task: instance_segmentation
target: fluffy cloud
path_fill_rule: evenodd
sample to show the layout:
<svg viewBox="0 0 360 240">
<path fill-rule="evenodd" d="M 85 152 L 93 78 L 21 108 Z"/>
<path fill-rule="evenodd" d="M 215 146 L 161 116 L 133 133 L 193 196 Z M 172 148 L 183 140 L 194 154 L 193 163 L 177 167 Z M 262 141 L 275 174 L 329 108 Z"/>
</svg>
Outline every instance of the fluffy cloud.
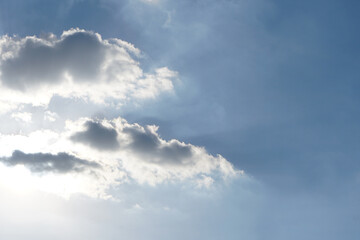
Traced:
<svg viewBox="0 0 360 240">
<path fill-rule="evenodd" d="M 173 90 L 173 80 L 177 74 L 165 67 L 157 69 L 152 73 L 144 73 L 136 59 L 140 55 L 140 51 L 132 45 L 119 39 L 102 39 L 99 33 L 77 29 L 71 29 L 64 32 L 59 38 L 52 34 L 40 37 L 30 36 L 22 38 L 6 36 L 0 37 L 0 79 L 1 83 L 0 90 L 0 103 L 8 108 L 13 107 L 20 103 L 29 103 L 35 105 L 47 105 L 54 94 L 64 97 L 78 97 L 98 103 L 116 102 L 116 104 L 120 104 L 130 99 L 136 99 L 153 98 L 162 92 Z"/>
<path fill-rule="evenodd" d="M 53 96 L 57 95 L 63 98 L 79 98 L 93 103 L 114 106 L 138 99 L 156 98 L 160 93 L 173 90 L 173 81 L 178 74 L 166 68 L 155 69 L 152 73 L 144 73 L 136 59 L 140 56 L 140 51 L 132 45 L 119 39 L 103 39 L 98 33 L 77 29 L 72 29 L 64 32 L 60 37 L 50 34 L 39 37 L 31 36 L 22 38 L 5 36 L 0 37 L 0 114 L 15 108 L 8 116 L 19 121 L 26 122 L 26 129 L 19 128 L 12 134 L 0 134 L 0 181 L 7 183 L 21 182 L 20 186 L 32 184 L 42 190 L 53 192 L 63 196 L 68 196 L 74 193 L 81 193 L 89 196 L 109 198 L 108 190 L 119 184 L 126 183 L 142 184 L 154 186 L 165 183 L 188 183 L 194 187 L 209 188 L 215 183 L 241 175 L 242 171 L 236 170 L 231 163 L 220 155 L 211 155 L 204 148 L 174 139 L 166 140 L 159 135 L 157 125 L 142 126 L 136 123 L 128 123 L 124 118 L 106 119 L 83 118 L 64 122 L 65 117 L 53 106 L 51 110 L 47 107 Z M 32 106 L 43 106 L 44 116 L 40 118 Z M 56 129 L 42 129 L 51 123 Z M 70 111 L 76 111 L 69 106 Z"/>
<path fill-rule="evenodd" d="M 77 133 L 72 136 L 71 139 L 76 142 L 80 142 L 101 150 L 114 150 L 118 148 L 119 144 L 117 140 L 117 131 L 111 128 L 104 127 L 104 126 L 95 122 L 89 121 L 84 124 L 86 126 L 86 130 Z"/>
<path fill-rule="evenodd" d="M 157 132 L 158 126 L 142 126 L 136 123 L 132 124 L 121 118 L 97 120 L 87 118 L 83 118 L 76 121 L 67 121 L 65 129 L 60 132 L 48 130 L 41 130 L 25 135 L 0 135 L 0 145 L 4 147 L 0 151 L 1 162 L 8 166 L 22 165 L 34 172 L 46 174 L 50 172 L 61 174 L 74 174 L 88 178 L 94 178 L 91 183 L 95 186 L 102 184 L 97 188 L 97 193 L 89 192 L 84 193 L 91 196 L 98 195 L 108 196 L 105 191 L 109 188 L 123 182 L 132 182 L 154 186 L 163 183 L 190 183 L 196 187 L 210 187 L 214 182 L 218 182 L 241 175 L 242 171 L 236 170 L 231 163 L 220 155 L 214 156 L 210 154 L 202 147 L 192 145 L 174 139 L 170 140 L 163 140 Z M 95 178 L 107 180 L 96 183 Z M 91 171 L 97 172 L 92 176 Z"/>
<path fill-rule="evenodd" d="M 158 127 L 153 125 L 143 126 L 135 123 L 130 125 L 125 119 L 119 118 L 111 120 L 106 120 L 96 121 L 88 119 L 84 119 L 74 122 L 68 122 L 68 127 L 70 132 L 74 132 L 70 138 L 73 142 L 81 144 L 85 143 L 85 146 L 89 146 L 88 142 L 80 141 L 75 136 L 93 136 L 94 129 L 104 131 L 100 134 L 102 141 L 97 142 L 92 140 L 90 147 L 98 154 L 104 156 L 116 156 L 129 174 L 129 176 L 141 183 L 147 183 L 154 185 L 166 181 L 170 181 L 194 179 L 207 177 L 224 178 L 236 176 L 239 172 L 225 159 L 221 155 L 213 156 L 207 153 L 204 148 L 181 142 L 175 139 L 167 140 L 162 139 L 157 132 Z M 111 146 L 117 146 L 111 153 L 107 152 L 108 148 L 103 146 L 103 141 L 112 143 Z M 88 126 L 97 126 L 91 128 Z M 78 132 L 77 129 L 82 129 Z"/>
<path fill-rule="evenodd" d="M 116 159 L 102 159 L 97 155 L 92 155 L 91 151 L 86 152 L 86 149 L 73 147 L 74 144 L 69 140 L 65 132 L 58 132 L 51 130 L 38 130 L 27 134 L 0 134 L 0 182 L 10 189 L 17 189 L 20 191 L 31 189 L 49 192 L 67 198 L 74 194 L 83 194 L 91 197 L 108 199 L 112 196 L 107 193 L 109 188 L 121 183 L 126 182 L 126 173 L 121 170 Z"/>
</svg>

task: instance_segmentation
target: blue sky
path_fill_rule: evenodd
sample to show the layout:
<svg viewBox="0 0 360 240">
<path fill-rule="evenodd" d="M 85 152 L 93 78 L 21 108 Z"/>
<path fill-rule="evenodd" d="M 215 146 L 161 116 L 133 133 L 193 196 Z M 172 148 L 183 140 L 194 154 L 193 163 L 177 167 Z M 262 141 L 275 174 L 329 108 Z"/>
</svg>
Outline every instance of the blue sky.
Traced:
<svg viewBox="0 0 360 240">
<path fill-rule="evenodd" d="M 1 200 L 0 237 L 6 239 L 47 239 L 56 235 L 58 239 L 287 239 L 355 239 L 359 235 L 360 213 L 358 204 L 360 199 L 359 96 L 359 4 L 355 1 L 262 1 L 228 0 L 214 1 L 131 0 L 13 1 L 2 0 L 0 4 L 1 88 L 0 135 L 2 171 Z M 63 174 L 57 164 L 62 155 L 69 171 Z M 22 170 L 35 186 L 21 187 L 27 180 L 16 177 L 24 175 Z M 107 179 L 102 181 L 90 177 L 91 170 Z M 88 169 L 92 160 L 103 167 Z M 54 185 L 42 185 L 46 179 L 54 179 Z M 30 44 L 26 45 L 27 36 L 35 36 Z M 75 177 L 79 188 L 70 188 Z M 20 160 L 14 153 L 15 149 L 22 152 Z M 37 163 L 31 162 L 31 158 L 40 159 Z"/>
</svg>

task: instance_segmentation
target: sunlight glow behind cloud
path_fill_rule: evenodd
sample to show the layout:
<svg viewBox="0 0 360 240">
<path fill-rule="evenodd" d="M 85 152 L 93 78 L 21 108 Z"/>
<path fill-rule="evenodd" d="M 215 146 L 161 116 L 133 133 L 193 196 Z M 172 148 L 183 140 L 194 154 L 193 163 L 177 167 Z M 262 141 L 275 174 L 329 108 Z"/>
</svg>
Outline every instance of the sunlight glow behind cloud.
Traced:
<svg viewBox="0 0 360 240">
<path fill-rule="evenodd" d="M 158 126 L 142 126 L 138 124 L 130 124 L 125 119 L 119 118 L 111 120 L 94 120 L 87 118 L 83 118 L 76 121 L 67 121 L 65 129 L 61 132 L 57 132 L 49 130 L 39 130 L 26 135 L 0 135 L 0 145 L 4 148 L 0 149 L 0 162 L 8 166 L 3 166 L 1 170 L 12 169 L 11 178 L 5 181 L 18 187 L 20 182 L 26 182 L 24 188 L 33 187 L 40 190 L 47 191 L 68 197 L 75 193 L 81 193 L 93 197 L 109 198 L 108 189 L 122 183 L 130 182 L 154 186 L 164 183 L 191 183 L 194 187 L 205 188 L 210 188 L 215 181 L 222 182 L 243 175 L 243 171 L 236 170 L 231 163 L 219 155 L 215 156 L 208 154 L 204 148 L 184 143 L 174 139 L 168 141 L 161 138 L 157 132 Z M 52 183 L 54 190 L 49 190 Z M 113 147 L 109 150 L 108 145 Z"/>
<path fill-rule="evenodd" d="M 0 104 L 9 107 L 4 111 L 15 108 L 6 114 L 21 124 L 13 134 L 0 134 L 0 159 L 3 173 L 8 168 L 11 174 L 3 174 L 4 180 L 17 189 L 36 189 L 53 193 L 66 197 L 80 193 L 91 197 L 110 198 L 109 189 L 124 183 L 134 183 L 142 185 L 155 186 L 162 184 L 189 184 L 196 188 L 210 188 L 216 183 L 221 183 L 242 175 L 243 171 L 238 170 L 222 156 L 209 154 L 204 147 L 197 146 L 174 139 L 166 140 L 159 135 L 158 126 L 152 125 L 141 126 L 140 124 L 127 122 L 124 118 L 100 119 L 86 117 L 70 120 L 61 116 L 56 108 L 48 109 L 49 102 L 55 96 L 60 96 L 64 99 L 78 98 L 106 107 L 112 106 L 116 108 L 127 102 L 135 102 L 141 99 L 154 99 L 164 92 L 172 92 L 174 87 L 173 81 L 177 78 L 177 73 L 165 67 L 154 69 L 152 73 L 144 72 L 136 60 L 141 54 L 140 50 L 128 43 L 119 39 L 102 39 L 101 34 L 76 28 L 64 31 L 59 38 L 53 34 L 44 34 L 40 37 L 32 36 L 21 38 L 15 36 L 11 37 L 6 35 L 0 38 L 0 79 L 1 83 L 0 94 Z M 43 118 L 33 115 L 32 110 L 25 112 L 26 104 L 43 111 Z M 42 127 L 39 121 L 60 124 L 56 129 Z M 70 112 L 75 110 L 68 105 Z M 21 132 L 26 125 L 26 132 Z M 23 188 L 19 186 L 24 183 Z"/>
</svg>

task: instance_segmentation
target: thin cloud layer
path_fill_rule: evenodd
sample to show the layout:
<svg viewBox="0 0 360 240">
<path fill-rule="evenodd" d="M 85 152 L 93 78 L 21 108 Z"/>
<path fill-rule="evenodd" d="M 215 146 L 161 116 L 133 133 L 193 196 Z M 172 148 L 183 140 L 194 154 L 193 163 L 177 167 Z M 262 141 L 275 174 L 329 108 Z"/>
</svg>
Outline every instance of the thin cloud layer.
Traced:
<svg viewBox="0 0 360 240">
<path fill-rule="evenodd" d="M 28 103 L 35 105 L 47 105 L 54 95 L 70 98 L 77 97 L 97 103 L 114 102 L 119 105 L 130 99 L 154 98 L 162 92 L 173 90 L 173 80 L 177 74 L 165 67 L 157 69 L 152 73 L 144 73 L 136 59 L 140 55 L 140 51 L 132 45 L 119 39 L 103 39 L 99 33 L 77 29 L 71 29 L 63 32 L 60 37 L 50 34 L 39 37 L 29 36 L 22 38 L 6 36 L 0 37 L 0 79 L 1 83 L 0 94 L 0 103 L 10 108 L 17 104 Z"/>
</svg>

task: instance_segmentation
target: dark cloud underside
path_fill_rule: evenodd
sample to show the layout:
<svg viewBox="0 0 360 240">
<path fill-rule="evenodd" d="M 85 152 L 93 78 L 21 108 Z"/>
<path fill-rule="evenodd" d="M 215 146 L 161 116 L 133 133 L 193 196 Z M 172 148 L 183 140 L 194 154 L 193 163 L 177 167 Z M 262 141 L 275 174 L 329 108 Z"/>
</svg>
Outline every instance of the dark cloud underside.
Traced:
<svg viewBox="0 0 360 240">
<path fill-rule="evenodd" d="M 63 80 L 66 72 L 73 76 L 75 81 L 88 81 L 94 79 L 98 72 L 105 55 L 105 46 L 101 43 L 99 38 L 94 34 L 90 32 L 77 32 L 64 36 L 61 40 L 52 42 L 44 39 L 27 38 L 15 57 L 7 59 L 1 64 L 0 69 L 2 74 L 1 78 L 4 85 L 10 88 L 23 91 L 37 87 L 41 84 L 54 84 Z"/>
<path fill-rule="evenodd" d="M 85 123 L 86 127 L 85 131 L 74 134 L 71 138 L 74 142 L 79 142 L 90 146 L 99 150 L 115 150 L 119 148 L 119 144 L 117 140 L 118 135 L 115 129 L 105 127 L 100 123 L 89 121 Z"/>
<path fill-rule="evenodd" d="M 32 153 L 28 154 L 18 150 L 15 150 L 10 157 L 6 157 L 0 158 L 0 161 L 4 163 L 9 166 L 23 165 L 28 168 L 33 172 L 54 172 L 59 173 L 76 172 L 80 172 L 85 170 L 89 168 L 99 168 L 100 166 L 98 163 L 92 162 L 78 158 L 74 156 L 64 152 L 59 153 L 55 155 L 48 153 Z"/>
<path fill-rule="evenodd" d="M 105 127 L 100 122 L 88 121 L 85 123 L 86 131 L 78 132 L 71 136 L 72 141 L 84 144 L 101 151 L 110 151 L 127 150 L 140 157 L 143 161 L 156 163 L 160 164 L 181 165 L 187 164 L 188 160 L 195 156 L 190 145 L 182 143 L 176 140 L 166 141 L 162 140 L 159 135 L 148 126 L 144 127 L 145 128 L 135 125 L 130 125 L 121 129 L 117 129 L 114 127 Z M 119 143 L 118 136 L 120 134 L 126 139 L 125 143 L 122 139 Z"/>
<path fill-rule="evenodd" d="M 163 164 L 170 164 L 172 165 L 185 164 L 187 159 L 192 158 L 193 154 L 191 150 L 191 146 L 183 144 L 176 140 L 172 140 L 169 142 L 165 143 L 161 141 L 159 136 L 145 127 L 143 131 L 134 127 L 130 127 L 123 130 L 131 139 L 131 144 L 127 147 L 136 154 L 141 156 L 143 160 L 150 162 L 155 162 Z"/>
</svg>

